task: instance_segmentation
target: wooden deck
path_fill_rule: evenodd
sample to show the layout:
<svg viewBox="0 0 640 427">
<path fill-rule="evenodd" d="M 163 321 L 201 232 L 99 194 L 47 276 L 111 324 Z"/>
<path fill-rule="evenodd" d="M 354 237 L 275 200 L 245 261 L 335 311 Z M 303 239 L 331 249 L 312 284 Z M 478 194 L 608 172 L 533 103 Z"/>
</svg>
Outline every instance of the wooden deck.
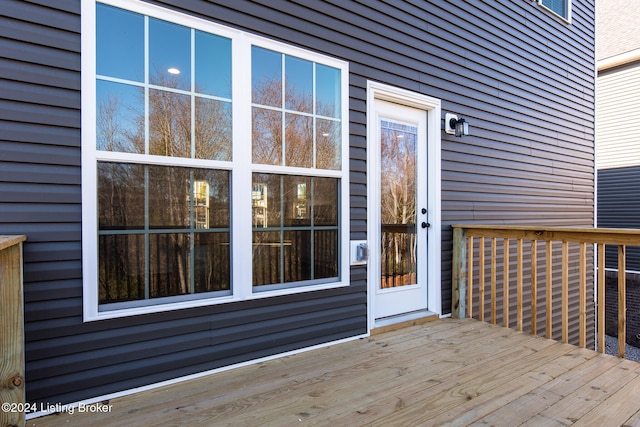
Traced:
<svg viewBox="0 0 640 427">
<path fill-rule="evenodd" d="M 473 320 L 444 319 L 379 334 L 362 339 L 235 369 L 161 388 L 111 400 L 112 411 L 104 414 L 62 414 L 27 420 L 28 426 L 268 426 L 328 425 L 333 426 L 462 426 L 471 425 L 516 426 L 561 426 L 572 425 L 615 426 L 640 425 L 640 364 Z"/>
</svg>

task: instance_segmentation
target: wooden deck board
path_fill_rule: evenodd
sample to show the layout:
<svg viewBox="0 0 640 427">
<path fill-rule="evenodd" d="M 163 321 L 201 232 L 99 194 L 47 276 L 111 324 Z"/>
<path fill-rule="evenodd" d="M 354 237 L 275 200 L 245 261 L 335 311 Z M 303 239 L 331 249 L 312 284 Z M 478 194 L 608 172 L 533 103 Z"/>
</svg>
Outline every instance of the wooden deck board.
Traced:
<svg viewBox="0 0 640 427">
<path fill-rule="evenodd" d="M 307 352 L 225 371 L 172 385 L 111 400 L 112 412 L 104 414 L 63 413 L 29 420 L 27 424 L 34 427 L 99 425 L 174 426 L 200 425 L 233 426 L 343 425 L 355 426 L 456 425 L 534 426 L 587 425 L 640 425 L 640 401 L 633 397 L 640 395 L 640 364 L 628 361 L 472 320 L 443 319 Z"/>
</svg>

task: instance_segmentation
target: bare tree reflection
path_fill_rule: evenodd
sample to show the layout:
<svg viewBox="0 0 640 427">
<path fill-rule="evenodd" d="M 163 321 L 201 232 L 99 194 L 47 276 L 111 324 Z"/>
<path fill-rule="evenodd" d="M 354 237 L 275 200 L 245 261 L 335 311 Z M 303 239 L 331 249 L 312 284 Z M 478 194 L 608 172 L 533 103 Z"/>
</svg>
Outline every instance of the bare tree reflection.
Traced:
<svg viewBox="0 0 640 427">
<path fill-rule="evenodd" d="M 303 112 L 312 111 L 313 101 L 312 96 L 297 90 L 294 85 L 286 85 L 284 95 L 282 89 L 282 82 L 278 79 L 267 79 L 254 86 L 252 99 L 255 106 L 253 110 L 252 127 L 252 158 L 254 163 L 312 168 L 314 160 L 316 168 L 339 170 L 341 166 L 341 121 L 322 118 L 318 116 L 333 114 L 336 106 L 317 103 L 316 115 L 298 114 L 289 111 Z M 284 103 L 283 98 L 287 100 L 287 112 L 283 113 L 281 108 Z M 272 110 L 269 106 L 279 108 Z"/>
<path fill-rule="evenodd" d="M 230 187 L 229 172 L 216 170 L 98 162 L 99 264 L 100 303 L 105 303 L 230 289 L 229 242 Z M 227 160 L 231 159 L 231 109 L 228 102 L 195 97 L 159 89 L 150 89 L 148 103 L 149 154 Z M 145 114 L 129 105 L 115 94 L 102 98 L 97 107 L 97 148 L 101 150 L 145 153 Z M 198 222 L 203 208 L 211 210 L 205 214 L 207 220 Z M 195 195 L 205 182 L 207 193 Z M 166 81 L 164 86 L 171 87 L 172 81 Z M 206 200 L 204 205 L 197 200 Z"/>
<path fill-rule="evenodd" d="M 415 133 L 382 128 L 381 137 L 381 206 L 382 240 L 381 244 L 382 276 L 383 287 L 392 287 L 415 283 L 416 265 L 416 148 Z"/>
<path fill-rule="evenodd" d="M 230 244 L 230 175 L 228 171 L 112 162 L 98 162 L 99 257 L 100 304 L 231 289 Z M 136 90 L 138 100 L 119 98 L 115 92 L 100 99 L 97 108 L 97 150 L 228 161 L 232 152 L 232 111 L 230 102 L 161 88 L 149 88 L 146 103 L 143 90 Z M 284 282 L 336 277 L 338 273 L 338 180 L 334 178 L 291 177 L 284 179 L 277 175 L 264 175 L 264 184 L 269 187 L 269 196 L 282 198 L 282 203 L 268 203 L 271 210 L 263 223 L 279 226 L 280 230 L 254 234 L 254 243 L 262 246 L 262 255 L 254 256 L 254 271 L 271 275 L 259 283 L 279 283 L 285 275 Z M 317 104 L 315 115 L 305 112 L 312 111 L 313 100 L 290 86 L 283 95 L 281 83 L 265 82 L 255 94 L 252 121 L 253 161 L 257 163 L 337 170 L 341 168 L 341 122 L 328 116 L 336 107 Z M 155 79 L 156 84 L 168 89 L 177 88 L 177 81 Z M 267 107 L 283 104 L 283 97 L 287 100 L 287 111 Z"/>
</svg>

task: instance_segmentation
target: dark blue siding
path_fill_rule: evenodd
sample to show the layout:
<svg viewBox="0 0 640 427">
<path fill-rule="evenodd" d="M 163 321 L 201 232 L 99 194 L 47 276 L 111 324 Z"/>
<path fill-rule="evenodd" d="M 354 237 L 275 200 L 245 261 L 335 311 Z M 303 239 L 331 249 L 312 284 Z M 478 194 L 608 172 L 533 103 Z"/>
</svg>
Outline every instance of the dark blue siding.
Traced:
<svg viewBox="0 0 640 427">
<path fill-rule="evenodd" d="M 461 113 L 471 124 L 471 135 L 461 139 L 442 134 L 442 286 L 445 311 L 451 304 L 451 224 L 461 222 L 593 226 L 594 0 L 573 0 L 573 25 L 565 25 L 530 1 L 464 2 L 464 7 L 452 7 L 448 0 L 377 1 L 185 0 L 178 2 L 158 1 L 154 3 L 346 60 L 350 65 L 350 154 L 351 238 L 366 239 L 366 83 L 371 79 L 442 99 L 443 112 Z M 89 398 L 359 334 L 366 332 L 366 269 L 352 268 L 350 287 L 326 291 L 90 323 L 82 323 L 80 152 L 80 0 L 29 2 L 4 0 L 0 9 L 0 185 L 0 234 L 25 234 L 25 292 L 27 396 L 30 401 L 68 402 Z"/>
<path fill-rule="evenodd" d="M 640 172 L 640 166 L 624 167 L 598 170 L 598 227 L 609 228 L 623 228 L 640 229 Z M 626 270 L 640 271 L 640 247 L 628 247 L 626 255 Z M 606 246 L 606 268 L 618 269 L 617 246 Z"/>
</svg>

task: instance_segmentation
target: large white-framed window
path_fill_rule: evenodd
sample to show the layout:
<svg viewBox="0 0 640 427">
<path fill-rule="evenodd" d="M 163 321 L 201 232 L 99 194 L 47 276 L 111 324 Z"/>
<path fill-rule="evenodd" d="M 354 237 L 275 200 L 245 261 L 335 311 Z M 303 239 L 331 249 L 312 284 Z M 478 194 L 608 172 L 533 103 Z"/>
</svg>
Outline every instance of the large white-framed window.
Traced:
<svg viewBox="0 0 640 427">
<path fill-rule="evenodd" d="M 348 285 L 348 64 L 343 61 L 135 0 L 82 0 L 82 153 L 84 317 L 87 321 L 230 302 Z"/>
<path fill-rule="evenodd" d="M 568 23 L 571 23 L 572 7 L 572 0 L 538 0 L 538 4 L 544 8 L 557 16 L 561 18 Z"/>
</svg>

